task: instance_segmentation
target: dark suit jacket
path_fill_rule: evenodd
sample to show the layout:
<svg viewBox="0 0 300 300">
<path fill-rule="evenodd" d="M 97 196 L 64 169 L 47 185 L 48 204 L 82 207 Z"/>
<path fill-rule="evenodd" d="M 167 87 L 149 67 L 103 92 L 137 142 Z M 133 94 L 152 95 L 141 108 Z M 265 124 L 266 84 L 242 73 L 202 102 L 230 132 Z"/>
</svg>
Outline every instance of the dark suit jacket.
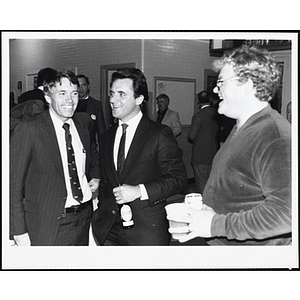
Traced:
<svg viewBox="0 0 300 300">
<path fill-rule="evenodd" d="M 116 214 L 118 214 L 118 208 L 113 195 L 112 190 L 120 184 L 137 185 L 143 183 L 148 193 L 149 200 L 143 200 L 137 199 L 129 204 L 132 209 L 135 225 L 131 228 L 125 230 L 128 241 L 130 245 L 167 245 L 170 240 L 170 236 L 168 232 L 168 224 L 165 211 L 166 198 L 181 192 L 185 189 L 187 182 L 186 171 L 182 159 L 182 151 L 178 146 L 177 142 L 171 130 L 168 126 L 156 123 L 143 116 L 137 129 L 125 161 L 124 166 L 119 183 L 116 173 L 113 158 L 113 149 L 117 125 L 112 127 L 101 136 L 102 142 L 102 147 L 100 152 L 101 160 L 101 178 L 98 208 L 94 214 L 92 221 L 94 233 L 100 245 L 103 245 L 116 219 Z"/>
<path fill-rule="evenodd" d="M 77 107 L 76 112 L 84 112 L 88 113 L 93 123 L 91 134 L 94 138 L 95 138 L 97 134 L 98 143 L 102 133 L 107 130 L 106 129 L 105 122 L 103 112 L 102 103 L 99 101 L 89 96 L 89 98 L 85 100 L 79 100 L 78 106 Z M 87 105 L 82 105 L 86 102 Z"/>
<path fill-rule="evenodd" d="M 32 89 L 34 90 L 30 90 L 26 92 L 22 93 L 18 100 L 18 104 L 21 103 L 25 102 L 29 100 L 42 100 L 45 104 L 46 102 L 46 100 L 44 96 L 44 92 L 42 90 L 38 89 Z"/>
<path fill-rule="evenodd" d="M 193 143 L 192 152 L 192 161 L 191 161 L 193 165 L 206 165 L 211 164 L 214 157 L 220 146 L 220 118 L 216 110 L 209 106 L 204 108 L 198 112 L 193 116 L 192 121 L 191 127 L 188 135 L 189 141 Z"/>
<path fill-rule="evenodd" d="M 28 232 L 31 240 L 32 245 L 53 245 L 57 233 L 60 225 L 60 217 L 64 211 L 67 193 L 66 188 L 61 157 L 53 123 L 48 110 L 43 113 L 33 118 L 19 122 L 14 129 L 10 143 L 10 236 L 18 235 Z M 99 166 L 99 157 L 96 149 L 96 145 L 91 143 L 89 132 L 90 121 L 86 114 L 81 114 L 75 115 L 73 119 L 83 145 L 86 151 L 86 172 L 88 181 L 92 178 L 99 178 L 100 173 Z"/>
</svg>

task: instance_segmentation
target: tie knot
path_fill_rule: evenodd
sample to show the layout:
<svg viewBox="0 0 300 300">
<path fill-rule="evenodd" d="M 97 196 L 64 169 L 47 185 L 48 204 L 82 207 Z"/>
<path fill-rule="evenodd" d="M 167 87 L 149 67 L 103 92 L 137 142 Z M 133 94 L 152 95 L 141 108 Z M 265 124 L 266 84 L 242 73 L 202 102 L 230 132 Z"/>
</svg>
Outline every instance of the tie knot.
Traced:
<svg viewBox="0 0 300 300">
<path fill-rule="evenodd" d="M 123 134 L 125 132 L 128 126 L 126 123 L 124 123 L 122 124 Z"/>
<path fill-rule="evenodd" d="M 69 129 L 70 125 L 68 123 L 64 123 L 62 127 L 63 127 L 65 131 L 69 131 Z"/>
</svg>

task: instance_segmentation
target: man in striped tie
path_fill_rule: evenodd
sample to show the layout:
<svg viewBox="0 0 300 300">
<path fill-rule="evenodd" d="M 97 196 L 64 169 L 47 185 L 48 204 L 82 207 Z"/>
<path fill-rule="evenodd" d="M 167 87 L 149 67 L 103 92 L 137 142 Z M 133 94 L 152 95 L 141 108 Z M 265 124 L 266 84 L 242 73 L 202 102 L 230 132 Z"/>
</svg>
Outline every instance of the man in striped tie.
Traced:
<svg viewBox="0 0 300 300">
<path fill-rule="evenodd" d="M 77 245 L 81 246 L 88 245 L 89 227 L 92 214 L 92 193 L 98 188 L 100 175 L 98 153 L 95 144 L 90 136 L 91 122 L 89 116 L 85 113 L 74 114 L 78 101 L 78 80 L 73 72 L 54 70 L 47 75 L 44 84 L 45 99 L 50 107 L 43 113 L 30 119 L 18 123 L 12 133 L 10 155 L 11 159 L 10 172 L 10 235 L 18 246 L 40 245 L 47 246 L 55 245 L 60 246 Z"/>
</svg>

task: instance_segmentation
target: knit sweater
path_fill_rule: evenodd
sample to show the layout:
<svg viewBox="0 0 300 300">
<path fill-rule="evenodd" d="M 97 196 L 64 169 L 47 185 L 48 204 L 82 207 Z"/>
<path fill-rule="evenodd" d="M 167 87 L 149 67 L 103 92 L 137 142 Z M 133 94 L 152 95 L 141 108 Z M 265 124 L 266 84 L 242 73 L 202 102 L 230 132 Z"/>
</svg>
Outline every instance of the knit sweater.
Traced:
<svg viewBox="0 0 300 300">
<path fill-rule="evenodd" d="M 283 245 L 291 243 L 291 130 L 289 122 L 269 106 L 251 116 L 237 132 L 236 124 L 226 141 L 214 158 L 211 174 L 203 193 L 203 202 L 212 207 L 217 213 L 213 218 L 211 228 L 212 238 L 207 241 L 211 245 Z"/>
</svg>

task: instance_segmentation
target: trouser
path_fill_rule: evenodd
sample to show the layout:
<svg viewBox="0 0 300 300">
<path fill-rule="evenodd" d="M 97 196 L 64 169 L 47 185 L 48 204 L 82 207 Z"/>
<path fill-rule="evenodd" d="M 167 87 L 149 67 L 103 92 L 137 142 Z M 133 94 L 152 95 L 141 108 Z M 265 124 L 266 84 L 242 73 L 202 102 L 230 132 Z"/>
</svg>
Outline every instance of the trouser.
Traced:
<svg viewBox="0 0 300 300">
<path fill-rule="evenodd" d="M 104 241 L 104 246 L 127 246 L 129 245 L 127 240 L 126 235 L 123 228 L 121 224 L 121 221 L 118 217 L 117 219 L 109 233 L 107 238 L 105 242 Z"/>
<path fill-rule="evenodd" d="M 196 192 L 203 194 L 203 191 L 210 174 L 212 166 L 212 164 L 208 164 L 210 165 L 192 165 L 193 167 L 194 174 L 195 178 L 195 182 Z"/>
<path fill-rule="evenodd" d="M 88 246 L 89 238 L 89 232 L 90 224 L 92 216 L 92 205 L 89 205 L 81 211 L 77 212 L 67 212 L 64 217 L 61 218 L 61 222 L 58 233 L 54 242 L 54 246 Z"/>
</svg>

